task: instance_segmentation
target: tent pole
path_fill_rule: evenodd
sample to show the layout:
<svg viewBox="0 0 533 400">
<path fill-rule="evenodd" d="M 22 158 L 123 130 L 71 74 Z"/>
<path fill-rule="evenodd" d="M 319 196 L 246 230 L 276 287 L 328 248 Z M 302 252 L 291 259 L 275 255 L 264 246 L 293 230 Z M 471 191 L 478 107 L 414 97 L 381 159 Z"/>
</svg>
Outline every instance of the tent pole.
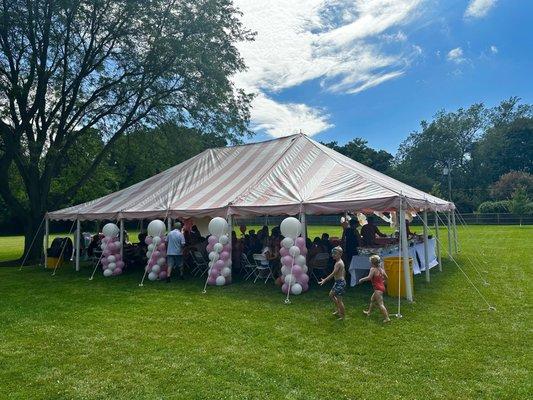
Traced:
<svg viewBox="0 0 533 400">
<path fill-rule="evenodd" d="M 439 271 L 442 272 L 442 266 L 441 249 L 441 245 L 439 237 L 439 220 L 438 211 L 435 211 L 435 224 L 436 244 L 435 242 L 439 267 Z"/>
<path fill-rule="evenodd" d="M 300 220 L 302 227 L 302 234 L 305 240 L 306 238 L 307 240 L 307 230 L 306 215 L 304 211 L 301 211 L 300 214 Z"/>
<path fill-rule="evenodd" d="M 45 217 L 45 244 L 44 255 L 44 265 L 45 269 L 46 269 L 48 262 L 48 253 L 47 251 L 49 247 L 49 219 L 47 214 Z"/>
<path fill-rule="evenodd" d="M 101 222 L 102 221 L 98 220 L 96 222 L 96 234 L 99 234 L 100 232 Z"/>
<path fill-rule="evenodd" d="M 423 231 L 424 251 L 425 255 L 424 253 L 425 272 L 426 282 L 430 283 L 430 278 L 429 257 L 428 233 L 428 228 L 427 221 L 428 223 L 427 214 L 427 210 L 423 210 Z"/>
<path fill-rule="evenodd" d="M 447 223 L 448 243 L 448 258 L 451 259 L 452 257 L 452 237 L 451 218 L 451 213 L 449 210 L 447 213 Z"/>
<path fill-rule="evenodd" d="M 229 241 L 230 247 L 229 245 L 230 252 L 229 250 L 230 258 L 229 257 L 230 262 L 231 271 L 230 279 L 232 279 L 233 275 L 233 243 L 232 239 L 233 235 L 232 236 L 233 230 L 233 217 L 230 213 L 227 217 L 229 229 L 229 234 L 228 232 L 229 237 Z"/>
<path fill-rule="evenodd" d="M 167 219 L 167 233 L 169 233 L 172 229 L 172 219 L 173 218 L 169 217 Z"/>
<path fill-rule="evenodd" d="M 124 240 L 124 221 L 121 217 L 120 222 L 120 252 L 121 260 L 123 260 L 123 256 Z"/>
<path fill-rule="evenodd" d="M 76 242 L 75 261 L 75 267 L 76 271 L 80 271 L 80 251 L 81 231 L 81 222 L 78 217 L 76 223 L 76 227 L 77 225 L 76 232 Z"/>
<path fill-rule="evenodd" d="M 400 208 L 400 214 L 399 218 L 400 232 L 401 242 L 403 261 L 403 265 L 404 281 L 406 292 L 406 297 L 408 301 L 413 302 L 413 293 L 411 284 L 409 262 L 409 258 L 407 237 L 405 219 L 405 202 L 402 200 Z"/>
<path fill-rule="evenodd" d="M 458 251 L 457 232 L 457 228 L 455 214 L 455 210 L 453 210 L 451 216 L 452 214 L 452 219 L 453 235 L 454 253 L 457 253 Z"/>
<path fill-rule="evenodd" d="M 140 233 L 143 233 L 144 227 L 144 219 L 141 219 L 140 222 Z"/>
</svg>

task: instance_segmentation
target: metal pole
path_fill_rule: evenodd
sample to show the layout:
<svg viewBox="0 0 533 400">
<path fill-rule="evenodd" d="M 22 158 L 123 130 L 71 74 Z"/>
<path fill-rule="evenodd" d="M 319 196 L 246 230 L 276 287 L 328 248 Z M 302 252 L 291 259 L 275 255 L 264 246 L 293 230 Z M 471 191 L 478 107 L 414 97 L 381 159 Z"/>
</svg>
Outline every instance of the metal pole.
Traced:
<svg viewBox="0 0 533 400">
<path fill-rule="evenodd" d="M 229 258 L 230 262 L 230 268 L 232 272 L 231 273 L 230 277 L 232 280 L 233 276 L 233 256 L 232 258 L 233 250 L 232 236 L 233 230 L 233 217 L 230 213 L 227 217 L 229 229 L 228 236 L 229 242 L 229 246 L 230 252 L 229 250 L 230 256 Z"/>
<path fill-rule="evenodd" d="M 48 255 L 47 251 L 49 247 L 49 219 L 47 215 L 45 217 L 45 240 L 44 259 L 44 264 L 45 270 L 47 267 L 48 259 Z"/>
<path fill-rule="evenodd" d="M 307 229 L 306 216 L 305 212 L 302 211 L 300 214 L 300 220 L 302 228 L 302 236 L 305 238 L 303 239 L 307 239 Z"/>
<path fill-rule="evenodd" d="M 122 219 L 120 219 L 120 252 L 121 260 L 123 260 L 124 239 L 124 220 Z"/>
<path fill-rule="evenodd" d="M 76 241 L 75 262 L 75 266 L 76 272 L 80 270 L 79 260 L 80 262 L 80 247 L 81 227 L 81 222 L 78 217 L 76 221 L 76 227 L 77 225 L 76 232 Z"/>
<path fill-rule="evenodd" d="M 439 271 L 442 272 L 442 265 L 441 250 L 441 246 L 439 236 L 439 218 L 438 213 L 439 212 L 435 211 L 435 227 L 436 239 L 436 243 L 435 243 L 438 261 L 439 267 Z"/>
<path fill-rule="evenodd" d="M 451 259 L 452 257 L 452 240 L 451 219 L 451 213 L 449 210 L 447 213 L 447 222 L 448 242 L 448 258 Z"/>
<path fill-rule="evenodd" d="M 413 302 L 413 293 L 411 284 L 409 262 L 408 246 L 406 229 L 405 218 L 405 211 L 404 209 L 405 205 L 403 200 L 401 203 L 399 220 L 401 244 L 403 260 L 403 265 L 404 281 L 406 292 L 406 297 L 408 301 Z"/>
<path fill-rule="evenodd" d="M 167 219 L 167 233 L 169 233 L 172 229 L 172 219 L 173 218 L 169 217 Z"/>
<path fill-rule="evenodd" d="M 457 233 L 457 229 L 455 217 L 455 211 L 452 211 L 452 219 L 453 235 L 454 253 L 456 253 L 458 252 Z"/>
<path fill-rule="evenodd" d="M 423 230 L 424 252 L 425 274 L 426 282 L 430 283 L 430 278 L 429 257 L 428 233 L 428 228 L 427 221 L 428 223 L 427 214 L 427 210 L 423 210 Z"/>
</svg>

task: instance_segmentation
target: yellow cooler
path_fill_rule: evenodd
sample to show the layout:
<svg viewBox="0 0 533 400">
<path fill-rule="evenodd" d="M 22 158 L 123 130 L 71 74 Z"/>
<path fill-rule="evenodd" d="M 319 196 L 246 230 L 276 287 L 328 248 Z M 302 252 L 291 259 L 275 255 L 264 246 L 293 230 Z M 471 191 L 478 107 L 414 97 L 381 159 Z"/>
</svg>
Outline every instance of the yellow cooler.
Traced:
<svg viewBox="0 0 533 400">
<path fill-rule="evenodd" d="M 403 270 L 403 259 L 399 257 L 384 257 L 384 268 L 388 277 L 387 286 L 387 294 L 392 297 L 397 297 L 399 286 L 400 288 L 400 293 L 402 297 L 406 296 L 405 292 L 405 288 Z M 413 259 L 409 258 L 409 273 L 411 282 L 411 286 L 413 289 L 413 294 L 414 296 L 413 267 Z"/>
<path fill-rule="evenodd" d="M 60 259 L 56 257 L 50 257 L 50 255 L 47 259 L 47 264 L 46 268 L 49 269 L 55 269 L 56 265 L 59 267 L 61 267 L 63 263 L 63 258 Z M 59 263 L 58 265 L 58 261 L 59 259 Z"/>
</svg>

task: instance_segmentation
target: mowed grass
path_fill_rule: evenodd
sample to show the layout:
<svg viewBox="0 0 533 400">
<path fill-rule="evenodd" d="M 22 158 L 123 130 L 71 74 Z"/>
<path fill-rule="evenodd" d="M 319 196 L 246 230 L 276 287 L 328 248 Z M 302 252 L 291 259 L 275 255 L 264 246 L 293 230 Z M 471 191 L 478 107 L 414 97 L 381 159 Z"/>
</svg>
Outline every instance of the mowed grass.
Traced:
<svg viewBox="0 0 533 400">
<path fill-rule="evenodd" d="M 292 299 L 292 304 L 286 306 L 280 290 L 272 284 L 240 282 L 221 288 L 210 288 L 202 295 L 203 280 L 195 279 L 170 283 L 150 282 L 139 288 L 140 271 L 132 271 L 119 277 L 105 278 L 99 273 L 93 281 L 87 280 L 92 270 L 87 266 L 77 273 L 70 268 L 60 269 L 56 276 L 40 268 L 0 268 L 0 399 L 392 399 L 525 399 L 533 396 L 531 291 L 533 239 L 533 227 L 476 227 L 458 230 L 462 249 L 456 259 L 497 311 L 490 311 L 454 264 L 446 260 L 443 272 L 432 270 L 432 282 L 426 285 L 423 276 L 415 277 L 415 303 L 402 302 L 402 318 L 384 326 L 378 313 L 367 319 L 361 312 L 371 293 L 370 286 L 351 288 L 345 297 L 348 318 L 343 322 L 335 322 L 327 293 L 330 288 L 313 285 L 308 293 Z M 0 238 L 1 256 L 16 254 L 12 239 Z M 484 286 L 466 257 L 471 257 L 491 286 Z M 396 312 L 396 299 L 386 298 L 386 304 L 391 312 Z"/>
</svg>

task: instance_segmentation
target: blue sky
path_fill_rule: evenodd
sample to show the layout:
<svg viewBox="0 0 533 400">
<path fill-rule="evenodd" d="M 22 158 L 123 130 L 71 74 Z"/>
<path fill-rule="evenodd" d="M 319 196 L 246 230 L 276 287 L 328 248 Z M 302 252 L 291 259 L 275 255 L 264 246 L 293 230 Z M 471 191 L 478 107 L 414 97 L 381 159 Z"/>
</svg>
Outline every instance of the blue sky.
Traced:
<svg viewBox="0 0 533 400">
<path fill-rule="evenodd" d="M 257 41 L 241 45 L 241 51 L 249 67 L 247 72 L 237 77 L 237 84 L 258 94 L 252 110 L 252 126 L 257 132 L 252 141 L 292 134 L 300 129 L 321 141 L 337 141 L 342 144 L 355 137 L 366 138 L 372 147 L 395 153 L 401 141 L 412 131 L 418 129 L 421 119 L 430 119 L 438 109 L 453 110 L 480 101 L 491 107 L 511 96 L 519 96 L 526 102 L 533 102 L 533 23 L 533 1 L 522 0 L 360 0 L 304 0 L 259 2 L 250 0 L 236 0 L 244 14 L 243 18 L 245 25 L 257 31 Z"/>
</svg>

